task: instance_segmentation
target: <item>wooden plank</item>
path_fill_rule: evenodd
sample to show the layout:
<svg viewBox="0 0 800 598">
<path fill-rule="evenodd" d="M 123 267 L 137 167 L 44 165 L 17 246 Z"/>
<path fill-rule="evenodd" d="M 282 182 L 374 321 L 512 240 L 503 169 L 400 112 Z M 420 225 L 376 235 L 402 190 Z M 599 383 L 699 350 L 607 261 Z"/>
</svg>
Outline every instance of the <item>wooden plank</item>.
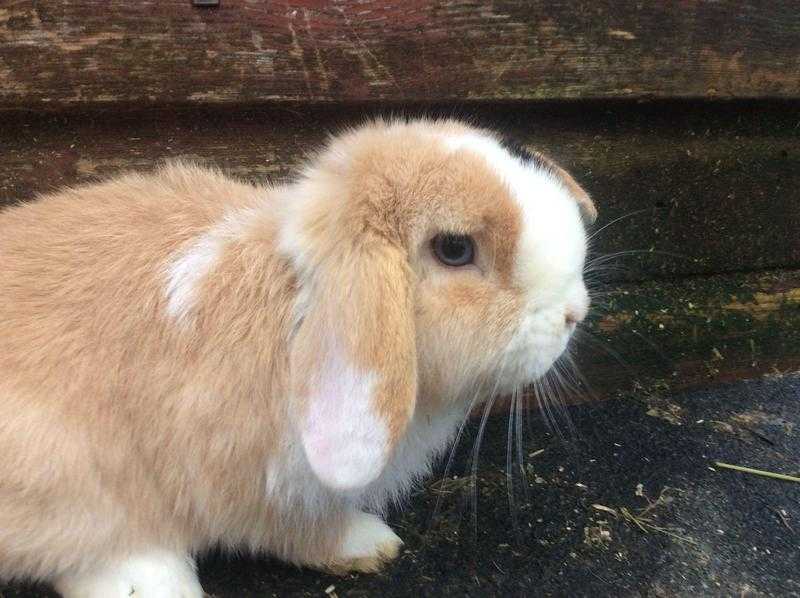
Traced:
<svg viewBox="0 0 800 598">
<path fill-rule="evenodd" d="M 700 0 L 689 2 L 640 2 L 633 0 L 477 0 L 429 0 L 344 2 L 223 0 L 216 9 L 198 9 L 188 0 L 133 2 L 129 0 L 86 0 L 75 2 L 15 0 L 0 7 L 0 108 L 54 108 L 91 104 L 235 103 L 272 101 L 457 100 L 640 97 L 797 97 L 800 93 L 800 14 L 795 3 L 766 0 Z"/>
<path fill-rule="evenodd" d="M 800 110 L 792 103 L 720 104 L 655 103 L 651 104 L 584 103 L 573 105 L 535 105 L 502 104 L 466 109 L 450 106 L 395 110 L 401 113 L 455 114 L 502 129 L 558 158 L 594 196 L 601 213 L 595 231 L 618 218 L 623 219 L 600 231 L 593 241 L 595 252 L 642 251 L 613 261 L 625 268 L 602 273 L 610 280 L 634 280 L 800 266 Z M 17 115 L 0 123 L 0 204 L 23 200 L 63 185 L 72 185 L 130 169 L 148 169 L 165 157 L 184 157 L 215 164 L 239 176 L 260 181 L 287 178 L 301 155 L 322 141 L 326 133 L 391 109 L 319 107 L 299 109 L 198 109 L 181 111 L 120 113 L 116 111 L 61 115 Z"/>
</svg>

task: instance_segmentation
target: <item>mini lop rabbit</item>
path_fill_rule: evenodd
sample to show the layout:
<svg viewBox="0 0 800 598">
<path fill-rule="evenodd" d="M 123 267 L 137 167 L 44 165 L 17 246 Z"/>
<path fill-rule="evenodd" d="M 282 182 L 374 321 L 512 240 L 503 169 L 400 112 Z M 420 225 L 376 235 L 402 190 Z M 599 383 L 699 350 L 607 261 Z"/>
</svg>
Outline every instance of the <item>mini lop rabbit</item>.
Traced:
<svg viewBox="0 0 800 598">
<path fill-rule="evenodd" d="M 335 571 L 375 571 L 398 554 L 401 541 L 379 517 L 387 504 L 402 497 L 451 441 L 477 389 L 512 390 L 543 375 L 558 357 L 589 306 L 582 275 L 587 241 L 581 217 L 594 218 L 594 206 L 571 177 L 540 155 L 507 148 L 494 134 L 453 121 L 374 122 L 332 139 L 290 185 L 255 187 L 195 166 L 174 164 L 147 175 L 134 174 L 53 194 L 0 213 L 0 578 L 50 581 L 65 597 L 202 597 L 192 556 L 214 545 L 271 554 L 292 563 Z"/>
</svg>

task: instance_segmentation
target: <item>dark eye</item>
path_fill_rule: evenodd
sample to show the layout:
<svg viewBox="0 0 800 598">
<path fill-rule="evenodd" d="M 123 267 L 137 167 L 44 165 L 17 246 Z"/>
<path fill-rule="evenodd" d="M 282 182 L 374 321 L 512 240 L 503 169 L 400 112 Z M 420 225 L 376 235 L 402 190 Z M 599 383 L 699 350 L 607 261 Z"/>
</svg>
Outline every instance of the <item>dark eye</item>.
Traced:
<svg viewBox="0 0 800 598">
<path fill-rule="evenodd" d="M 438 260 L 446 265 L 455 267 L 467 265 L 473 263 L 474 257 L 474 243 L 471 237 L 465 235 L 447 234 L 440 234 L 433 238 L 432 244 L 434 253 Z"/>
</svg>

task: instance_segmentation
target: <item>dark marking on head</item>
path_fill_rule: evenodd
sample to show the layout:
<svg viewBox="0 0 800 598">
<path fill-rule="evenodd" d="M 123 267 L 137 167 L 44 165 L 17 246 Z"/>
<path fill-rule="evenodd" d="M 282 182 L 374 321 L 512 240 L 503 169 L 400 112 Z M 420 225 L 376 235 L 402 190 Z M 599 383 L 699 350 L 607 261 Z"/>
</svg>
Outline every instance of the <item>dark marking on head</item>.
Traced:
<svg viewBox="0 0 800 598">
<path fill-rule="evenodd" d="M 541 170 L 551 171 L 550 164 L 537 152 L 531 151 L 520 141 L 511 137 L 506 136 L 500 140 L 500 145 L 513 156 L 519 159 L 526 164 Z"/>
<path fill-rule="evenodd" d="M 572 195 L 579 204 L 586 219 L 593 223 L 597 216 L 597 210 L 588 194 L 575 180 L 570 174 L 550 159 L 537 151 L 528 150 L 524 144 L 510 137 L 505 137 L 499 141 L 502 147 L 525 164 L 550 174 L 557 178 Z"/>
</svg>

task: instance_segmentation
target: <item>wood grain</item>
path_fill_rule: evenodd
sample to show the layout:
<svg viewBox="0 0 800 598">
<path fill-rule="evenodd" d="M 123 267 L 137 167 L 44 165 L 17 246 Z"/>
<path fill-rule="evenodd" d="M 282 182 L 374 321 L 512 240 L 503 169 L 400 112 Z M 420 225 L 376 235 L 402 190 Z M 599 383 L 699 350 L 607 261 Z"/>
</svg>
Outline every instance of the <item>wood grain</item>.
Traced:
<svg viewBox="0 0 800 598">
<path fill-rule="evenodd" d="M 632 0 L 408 0 L 404 2 L 373 0 L 324 2 L 311 0 L 223 0 L 218 8 L 198 9 L 188 0 L 85 0 L 74 2 L 14 0 L 0 6 L 0 109 L 53 109 L 94 104 L 157 105 L 168 103 L 238 104 L 270 101 L 457 100 L 654 97 L 731 98 L 797 97 L 800 93 L 800 14 L 795 3 L 766 0 L 699 0 L 676 2 L 643 2 Z"/>
</svg>

